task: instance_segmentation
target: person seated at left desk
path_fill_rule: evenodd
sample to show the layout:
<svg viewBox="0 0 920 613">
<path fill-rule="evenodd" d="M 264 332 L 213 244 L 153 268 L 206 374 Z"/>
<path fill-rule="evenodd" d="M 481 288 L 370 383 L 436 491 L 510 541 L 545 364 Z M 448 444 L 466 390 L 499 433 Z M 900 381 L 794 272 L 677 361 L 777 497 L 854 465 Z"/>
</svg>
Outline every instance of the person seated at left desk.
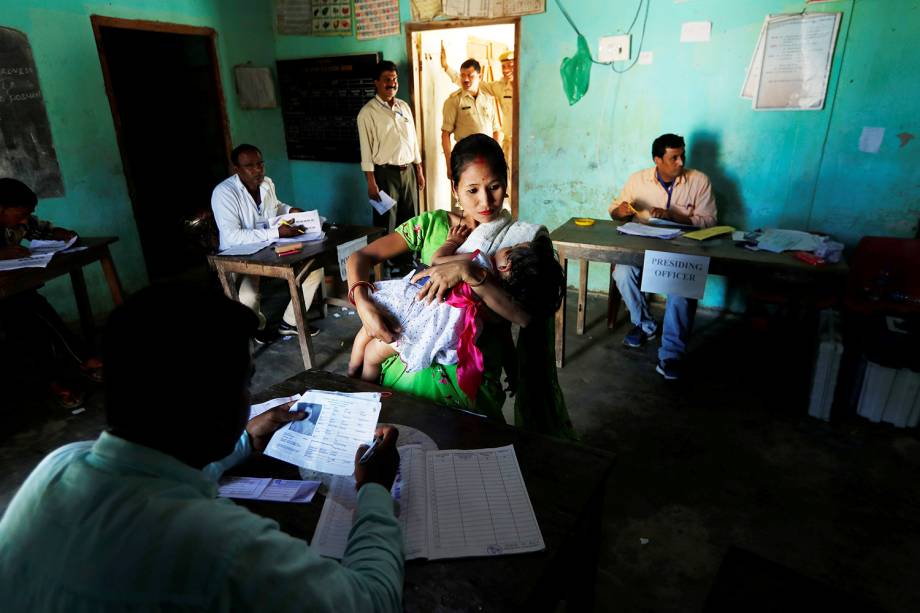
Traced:
<svg viewBox="0 0 920 613">
<path fill-rule="evenodd" d="M 219 232 L 219 249 L 224 250 L 232 246 L 296 237 L 304 232 L 301 226 L 280 225 L 271 229 L 267 223 L 270 219 L 279 215 L 301 212 L 303 210 L 286 204 L 278 199 L 273 181 L 265 175 L 265 166 L 260 149 L 250 144 L 241 144 L 231 151 L 231 163 L 235 173 L 215 187 L 212 194 L 211 205 Z M 263 342 L 268 337 L 265 333 L 266 319 L 261 310 L 260 277 L 253 275 L 240 275 L 238 289 L 240 302 L 254 311 L 258 317 L 260 333 L 256 335 L 257 342 Z M 305 306 L 309 307 L 324 278 L 324 270 L 319 268 L 308 275 L 302 286 Z M 293 303 L 289 302 L 278 329 L 281 336 L 292 336 L 298 334 Z M 319 333 L 318 328 L 309 325 L 309 332 L 312 337 Z"/>
<path fill-rule="evenodd" d="M 79 407 L 83 402 L 85 394 L 80 381 L 81 377 L 97 383 L 102 381 L 103 365 L 79 337 L 73 334 L 49 302 L 34 288 L 0 299 L 0 340 L 4 346 L 0 360 L 0 383 L 5 393 L 32 393 L 35 387 L 47 388 L 51 401 L 60 408 L 71 409 Z M 29 256 L 31 251 L 20 244 L 23 240 L 68 240 L 76 236 L 75 232 L 38 219 L 34 214 L 38 201 L 36 194 L 25 184 L 13 178 L 0 178 L 0 259 L 15 259 Z"/>
</svg>

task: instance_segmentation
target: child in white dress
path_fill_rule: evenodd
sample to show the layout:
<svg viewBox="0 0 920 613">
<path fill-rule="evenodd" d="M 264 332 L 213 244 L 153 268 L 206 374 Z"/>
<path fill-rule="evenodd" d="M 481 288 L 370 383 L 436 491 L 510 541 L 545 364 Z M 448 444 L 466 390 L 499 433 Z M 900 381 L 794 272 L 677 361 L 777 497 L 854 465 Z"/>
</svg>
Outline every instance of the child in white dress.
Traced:
<svg viewBox="0 0 920 613">
<path fill-rule="evenodd" d="M 371 295 L 372 300 L 388 312 L 403 330 L 396 342 L 388 344 L 375 340 L 362 328 L 355 337 L 348 369 L 348 375 L 370 381 L 379 380 L 381 363 L 397 352 L 408 373 L 423 370 L 433 363 L 446 364 L 463 363 L 465 352 L 458 356 L 458 346 L 461 336 L 470 324 L 467 315 L 467 303 L 459 295 L 472 296 L 472 292 L 456 286 L 447 301 L 429 303 L 417 298 L 421 284 L 410 283 L 414 272 L 401 279 L 377 282 Z M 560 264 L 556 260 L 547 237 L 499 249 L 493 258 L 481 252 L 455 254 L 471 231 L 462 224 L 450 228 L 447 240 L 432 256 L 432 266 L 460 259 L 471 260 L 489 274 L 496 275 L 513 299 L 531 315 L 550 315 L 558 308 L 564 288 L 564 280 Z M 473 336 L 479 333 L 474 323 Z M 479 304 L 478 309 L 485 309 L 484 304 Z"/>
</svg>

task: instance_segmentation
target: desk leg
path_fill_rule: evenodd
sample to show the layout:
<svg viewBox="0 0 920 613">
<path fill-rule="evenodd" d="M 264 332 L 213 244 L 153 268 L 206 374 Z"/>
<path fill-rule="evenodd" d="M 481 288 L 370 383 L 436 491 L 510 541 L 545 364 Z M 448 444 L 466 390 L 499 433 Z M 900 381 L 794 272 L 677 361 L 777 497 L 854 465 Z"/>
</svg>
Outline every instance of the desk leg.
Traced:
<svg viewBox="0 0 920 613">
<path fill-rule="evenodd" d="M 589 264 L 589 260 L 585 259 L 580 260 L 578 304 L 576 327 L 576 334 L 581 336 L 584 332 L 585 321 L 586 315 L 586 298 L 588 274 Z"/>
<path fill-rule="evenodd" d="M 315 358 L 307 319 L 302 286 L 289 268 L 287 277 L 296 324 L 298 331 L 297 339 L 298 338 L 305 367 L 308 370 L 312 368 Z"/>
<path fill-rule="evenodd" d="M 373 266 L 374 274 L 374 282 L 378 282 L 383 280 L 383 269 L 382 262 L 377 264 Z"/>
<path fill-rule="evenodd" d="M 217 263 L 215 271 L 226 296 L 232 300 L 239 301 L 238 289 L 234 280 L 232 273 L 227 271 L 220 263 Z"/>
<path fill-rule="evenodd" d="M 567 289 L 563 293 L 562 303 L 556 313 L 555 320 L 555 347 L 556 365 L 558 369 L 564 367 L 565 340 L 566 307 L 567 297 Z M 560 264 L 562 268 L 564 280 L 563 286 L 567 288 L 567 265 L 568 261 L 563 252 L 560 248 L 558 252 Z"/>
<path fill-rule="evenodd" d="M 621 296 L 614 280 L 613 275 L 616 265 L 611 263 L 611 267 L 608 291 L 607 316 L 607 326 L 608 330 L 613 330 L 616 326 L 616 320 L 621 300 Z"/>
<path fill-rule="evenodd" d="M 93 342 L 95 333 L 95 323 L 92 316 L 91 305 L 82 268 L 77 267 L 70 272 L 73 289 L 81 324 L 81 327 L 85 341 L 91 346 Z"/>
<path fill-rule="evenodd" d="M 101 266 L 112 296 L 113 303 L 117 306 L 123 303 L 123 290 L 117 272 L 108 247 L 106 247 L 103 255 L 100 260 Z"/>
</svg>

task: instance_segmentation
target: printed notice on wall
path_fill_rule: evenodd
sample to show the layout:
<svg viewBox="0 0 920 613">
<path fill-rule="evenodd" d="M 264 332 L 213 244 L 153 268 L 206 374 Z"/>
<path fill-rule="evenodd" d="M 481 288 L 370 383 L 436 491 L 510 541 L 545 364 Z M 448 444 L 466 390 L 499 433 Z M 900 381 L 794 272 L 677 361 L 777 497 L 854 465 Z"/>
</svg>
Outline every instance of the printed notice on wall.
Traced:
<svg viewBox="0 0 920 613">
<path fill-rule="evenodd" d="M 400 34 L 400 13 L 399 0 L 355 0 L 355 17 L 356 37 L 360 40 L 373 39 Z"/>
<path fill-rule="evenodd" d="M 641 291 L 650 293 L 667 294 L 673 294 L 693 299 L 703 298 L 710 259 L 709 257 L 646 250 L 642 274 Z"/>
<path fill-rule="evenodd" d="M 821 110 L 824 105 L 841 13 L 812 13 L 814 14 L 769 15 L 761 31 L 742 91 L 742 97 L 751 96 L 754 110 Z"/>
<path fill-rule="evenodd" d="M 515 16 L 545 12 L 545 0 L 444 0 L 443 5 L 444 14 L 455 17 L 466 18 L 494 18 L 508 16 Z"/>
</svg>

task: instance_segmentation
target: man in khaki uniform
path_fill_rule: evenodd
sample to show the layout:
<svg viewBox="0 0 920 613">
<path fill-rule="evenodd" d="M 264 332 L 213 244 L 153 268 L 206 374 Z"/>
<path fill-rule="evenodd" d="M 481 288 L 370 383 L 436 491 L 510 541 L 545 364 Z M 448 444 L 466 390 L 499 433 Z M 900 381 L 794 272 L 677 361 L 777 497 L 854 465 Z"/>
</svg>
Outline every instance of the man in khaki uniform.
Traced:
<svg viewBox="0 0 920 613">
<path fill-rule="evenodd" d="M 480 91 L 490 94 L 497 100 L 500 112 L 498 125 L 501 133 L 501 143 L 509 168 L 511 167 L 512 153 L 513 118 L 513 102 L 515 95 L 514 71 L 515 65 L 515 55 L 513 51 L 506 51 L 500 55 L 502 78 L 496 81 L 482 81 L 480 85 Z M 460 84 L 459 74 L 448 65 L 446 51 L 442 42 L 441 51 L 441 64 L 447 75 L 455 84 Z"/>
<path fill-rule="evenodd" d="M 479 133 L 486 134 L 498 141 L 499 137 L 497 118 L 496 101 L 494 97 L 480 90 L 481 66 L 475 59 L 468 59 L 461 65 L 460 74 L 461 89 L 453 93 L 448 97 L 443 106 L 442 147 L 446 162 L 448 179 L 452 181 L 451 164 L 451 133 L 456 142 L 472 134 Z"/>
</svg>

